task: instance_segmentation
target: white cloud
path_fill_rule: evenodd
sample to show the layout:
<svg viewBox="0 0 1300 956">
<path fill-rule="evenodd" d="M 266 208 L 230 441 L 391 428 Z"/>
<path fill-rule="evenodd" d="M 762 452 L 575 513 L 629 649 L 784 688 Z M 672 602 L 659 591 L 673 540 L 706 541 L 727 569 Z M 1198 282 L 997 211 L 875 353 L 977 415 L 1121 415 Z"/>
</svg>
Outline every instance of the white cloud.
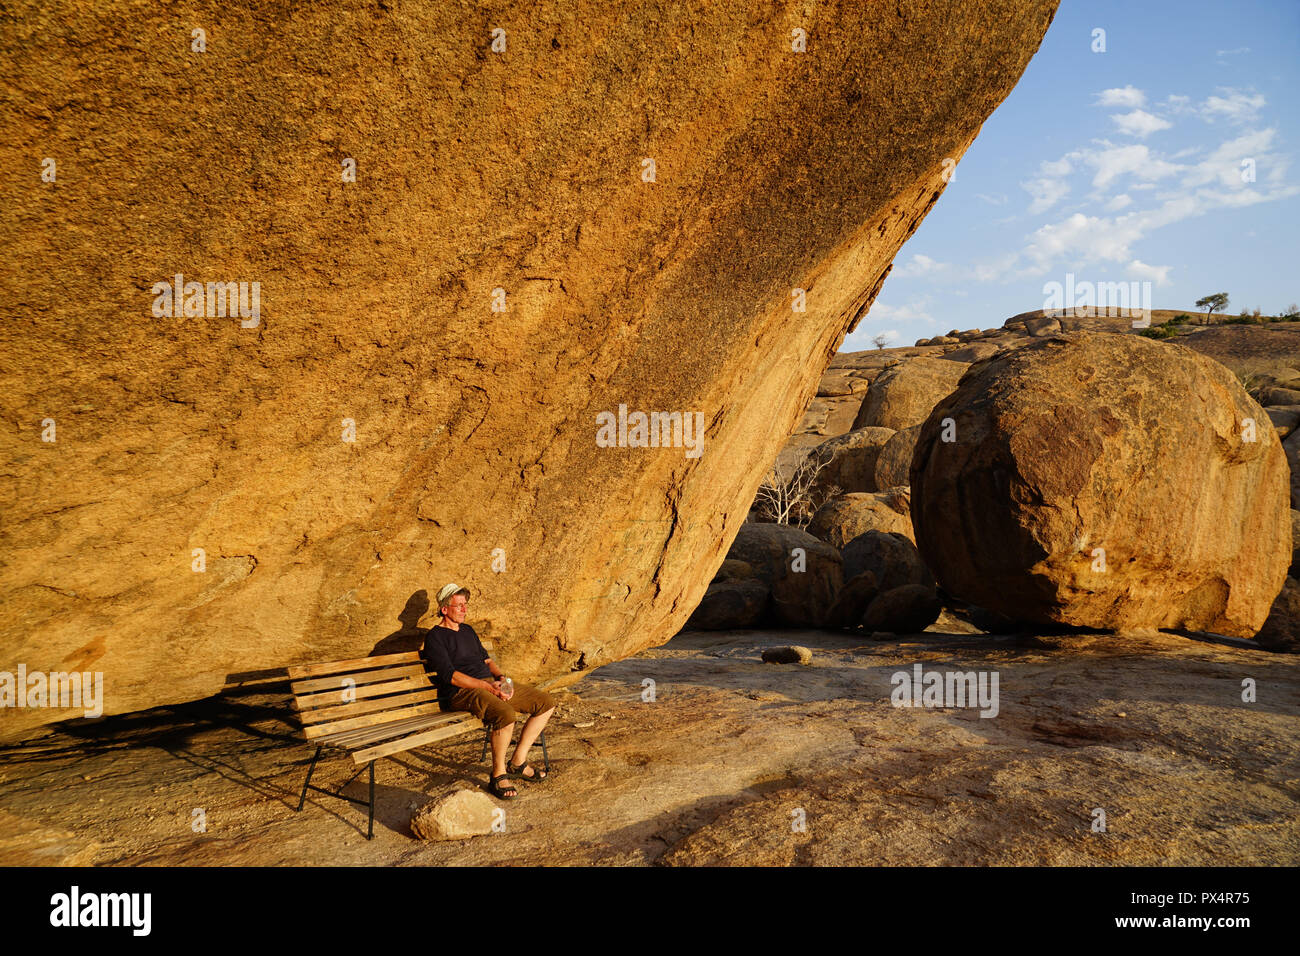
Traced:
<svg viewBox="0 0 1300 956">
<path fill-rule="evenodd" d="M 1169 284 L 1168 276 L 1173 266 L 1151 266 L 1135 258 L 1127 267 L 1129 277 L 1141 280 L 1153 281 L 1159 287 Z"/>
<path fill-rule="evenodd" d="M 1104 90 L 1097 94 L 1097 99 L 1095 105 L 1106 107 L 1139 108 L 1145 105 L 1146 100 L 1145 93 L 1129 84 L 1122 88 L 1113 88 Z"/>
<path fill-rule="evenodd" d="M 867 316 L 872 319 L 901 322 L 918 321 L 932 321 L 933 317 L 924 310 L 929 299 L 922 298 L 913 300 L 900 306 L 891 306 L 878 300 L 872 304 Z M 879 334 L 872 330 L 871 335 Z"/>
<path fill-rule="evenodd" d="M 1032 197 L 1032 201 L 1029 207 L 1029 212 L 1035 215 L 1046 211 L 1068 195 L 1071 187 L 1062 179 L 1040 178 L 1027 181 L 1020 184 Z"/>
<path fill-rule="evenodd" d="M 1265 96 L 1258 94 L 1250 95 L 1234 90 L 1223 90 L 1226 96 L 1209 96 L 1201 108 L 1201 117 L 1210 123 L 1219 118 L 1224 118 L 1233 123 L 1243 123 L 1255 120 L 1258 111 L 1266 104 Z"/>
<path fill-rule="evenodd" d="M 1118 211 L 1123 209 L 1132 204 L 1133 199 L 1126 193 L 1122 193 L 1115 196 L 1107 203 L 1105 208 L 1110 211 Z"/>
<path fill-rule="evenodd" d="M 1132 145 L 1121 147 L 1113 147 L 1097 151 L 1089 151 L 1084 155 L 1088 164 L 1096 168 L 1092 183 L 1095 188 L 1103 191 L 1121 176 L 1132 175 L 1141 182 L 1147 182 L 1172 175 L 1185 168 L 1154 156 L 1146 145 Z"/>
<path fill-rule="evenodd" d="M 984 282 L 995 281 L 1007 275 L 1017 263 L 1020 257 L 1018 253 L 1011 252 L 990 260 L 974 264 L 970 271 L 970 275 L 974 280 Z"/>
<path fill-rule="evenodd" d="M 1234 88 L 1220 87 L 1215 95 L 1211 95 L 1199 104 L 1193 104 L 1189 96 L 1181 95 L 1169 95 L 1164 102 L 1165 109 L 1176 115 L 1192 115 L 1210 123 L 1223 118 L 1231 123 L 1246 123 L 1256 120 L 1259 112 L 1266 104 L 1266 98 L 1261 94 L 1241 91 Z"/>
<path fill-rule="evenodd" d="M 939 262 L 922 254 L 914 254 L 907 262 L 895 266 L 891 273 L 892 276 L 907 277 L 921 277 L 943 271 L 948 268 L 947 264 Z"/>
<path fill-rule="evenodd" d="M 1131 216 L 1112 220 L 1075 213 L 1062 221 L 1042 226 L 1032 234 L 1025 250 L 1026 255 L 1042 269 L 1061 258 L 1077 262 L 1122 261 L 1132 258 L 1128 246 L 1142 236 L 1142 232 L 1135 222 L 1126 222 Z"/>
<path fill-rule="evenodd" d="M 1245 188 L 1248 184 L 1243 182 L 1241 178 L 1243 159 L 1253 159 L 1258 179 L 1260 166 L 1268 167 L 1274 162 L 1283 163 L 1270 151 L 1277 131 L 1273 127 L 1268 129 L 1251 131 L 1223 143 L 1202 160 L 1190 168 L 1181 181 L 1184 187 L 1195 187 L 1216 182 L 1220 185 L 1234 189 Z"/>
<path fill-rule="evenodd" d="M 1111 117 L 1122 132 L 1142 138 L 1161 130 L 1171 128 L 1172 123 L 1140 109 L 1126 114 L 1115 114 Z"/>
<path fill-rule="evenodd" d="M 981 193 L 977 193 L 974 197 L 980 200 L 991 205 L 997 206 L 1004 205 L 1008 202 L 1008 197 L 1004 194 L 989 195 Z"/>
</svg>

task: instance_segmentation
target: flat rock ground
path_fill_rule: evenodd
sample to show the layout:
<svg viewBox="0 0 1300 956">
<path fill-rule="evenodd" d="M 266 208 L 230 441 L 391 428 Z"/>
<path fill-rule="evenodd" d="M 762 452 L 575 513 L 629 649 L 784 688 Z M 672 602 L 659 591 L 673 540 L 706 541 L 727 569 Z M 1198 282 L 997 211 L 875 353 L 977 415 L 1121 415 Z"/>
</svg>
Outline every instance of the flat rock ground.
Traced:
<svg viewBox="0 0 1300 956">
<path fill-rule="evenodd" d="M 505 803 L 505 831 L 456 843 L 422 843 L 409 834 L 413 809 L 450 789 L 485 785 L 478 734 L 378 763 L 375 840 L 364 840 L 365 810 L 313 794 L 302 814 L 293 812 L 311 751 L 294 734 L 283 695 L 243 695 L 111 719 L 77 735 L 64 732 L 0 752 L 0 864 L 565 864 L 918 865 L 1165 864 L 1296 865 L 1300 855 L 1300 658 L 1161 634 L 1146 636 L 999 637 L 956 632 L 968 627 L 946 616 L 928 633 L 886 642 L 816 631 L 684 633 L 667 645 L 600 668 L 562 692 L 549 737 L 554 776 Z M 983 719 L 976 709 L 895 708 L 890 675 L 919 663 L 926 668 L 998 673 L 1000 713 Z M 762 648 L 800 643 L 814 650 L 813 666 L 763 664 Z M 352 762 L 336 758 L 318 770 L 317 783 L 341 784 Z M 1247 677 L 1257 685 L 1257 703 L 1241 700 Z M 1093 832 L 1096 809 L 1105 811 L 1105 832 Z M 206 832 L 196 832 L 197 808 L 206 816 Z M 347 792 L 364 796 L 364 775 Z"/>
</svg>

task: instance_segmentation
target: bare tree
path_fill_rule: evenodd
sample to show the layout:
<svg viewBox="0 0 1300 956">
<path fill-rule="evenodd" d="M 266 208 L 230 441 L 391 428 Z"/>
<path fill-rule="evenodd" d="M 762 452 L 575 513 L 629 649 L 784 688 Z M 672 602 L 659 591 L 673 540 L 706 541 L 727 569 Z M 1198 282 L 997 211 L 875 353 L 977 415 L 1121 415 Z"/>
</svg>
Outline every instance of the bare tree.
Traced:
<svg viewBox="0 0 1300 956">
<path fill-rule="evenodd" d="M 817 477 L 830 463 L 833 457 L 813 451 L 803 458 L 788 474 L 784 474 L 774 465 L 758 488 L 754 505 L 764 517 L 775 523 L 789 524 L 804 530 L 817 509 L 828 500 L 841 492 L 837 485 L 817 486 Z"/>
<path fill-rule="evenodd" d="M 889 344 L 889 337 L 885 334 L 879 334 L 872 339 L 872 342 L 877 349 L 883 349 Z"/>
</svg>

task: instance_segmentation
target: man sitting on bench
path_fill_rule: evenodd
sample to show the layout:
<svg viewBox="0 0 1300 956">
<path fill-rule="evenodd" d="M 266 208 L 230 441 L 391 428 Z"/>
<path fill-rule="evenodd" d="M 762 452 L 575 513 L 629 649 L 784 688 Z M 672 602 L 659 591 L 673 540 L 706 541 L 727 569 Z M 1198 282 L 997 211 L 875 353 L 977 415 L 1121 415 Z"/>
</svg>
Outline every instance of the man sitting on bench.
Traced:
<svg viewBox="0 0 1300 956">
<path fill-rule="evenodd" d="M 547 777 L 546 771 L 526 763 L 529 749 L 548 723 L 555 705 L 551 695 L 525 684 L 514 684 L 513 694 L 502 685 L 503 673 L 483 647 L 474 629 L 465 622 L 469 590 L 450 582 L 438 591 L 437 599 L 441 622 L 428 632 L 421 656 L 428 669 L 436 672 L 440 708 L 445 711 L 468 711 L 491 727 L 492 774 L 491 791 L 501 799 L 513 799 L 518 792 L 509 782 L 510 775 L 532 782 L 539 782 Z M 507 770 L 506 755 L 518 712 L 530 715 L 523 727 L 512 759 Z"/>
</svg>

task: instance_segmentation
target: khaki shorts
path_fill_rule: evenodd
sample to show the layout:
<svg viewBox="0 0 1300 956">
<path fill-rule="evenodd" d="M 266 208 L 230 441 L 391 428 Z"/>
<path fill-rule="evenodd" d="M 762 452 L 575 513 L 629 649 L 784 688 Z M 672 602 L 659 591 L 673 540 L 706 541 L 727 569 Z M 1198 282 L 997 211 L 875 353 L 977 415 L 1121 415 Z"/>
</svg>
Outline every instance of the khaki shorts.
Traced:
<svg viewBox="0 0 1300 956">
<path fill-rule="evenodd" d="M 506 702 L 485 689 L 458 688 L 449 702 L 441 707 L 445 711 L 468 711 L 495 730 L 514 725 L 518 714 L 537 715 L 555 707 L 554 699 L 545 692 L 526 684 L 515 683 L 513 696 Z"/>
</svg>

